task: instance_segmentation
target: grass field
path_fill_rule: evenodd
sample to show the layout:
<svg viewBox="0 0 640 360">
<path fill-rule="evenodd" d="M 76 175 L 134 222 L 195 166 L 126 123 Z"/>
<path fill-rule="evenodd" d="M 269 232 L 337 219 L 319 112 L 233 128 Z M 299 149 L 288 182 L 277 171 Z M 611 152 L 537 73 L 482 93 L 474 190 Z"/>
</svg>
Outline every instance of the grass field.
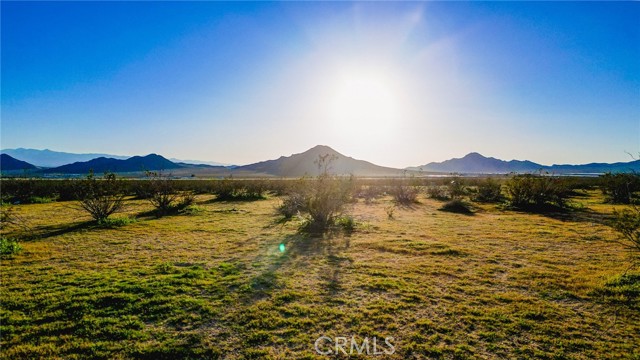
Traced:
<svg viewBox="0 0 640 360">
<path fill-rule="evenodd" d="M 199 212 L 158 218 L 142 214 L 152 209 L 146 201 L 132 201 L 126 212 L 115 217 L 138 216 L 135 222 L 111 229 L 92 225 L 88 216 L 69 207 L 68 202 L 16 206 L 17 210 L 39 236 L 34 240 L 22 242 L 23 252 L 1 261 L 1 357 L 5 359 L 168 359 L 181 358 L 266 359 L 326 359 L 313 348 L 317 337 L 393 338 L 393 355 L 354 355 L 350 358 L 435 359 L 640 359 L 640 308 L 637 272 L 621 277 L 629 265 L 626 252 L 612 241 L 617 236 L 601 219 L 617 206 L 604 204 L 597 191 L 575 199 L 586 209 L 566 214 L 531 214 L 500 209 L 494 205 L 477 205 L 474 216 L 439 211 L 442 202 L 424 198 L 415 206 L 396 209 L 390 220 L 385 209 L 392 205 L 391 198 L 353 204 L 350 210 L 358 223 L 354 234 L 335 233 L 319 239 L 298 234 L 295 222 L 280 224 L 274 211 L 279 198 L 248 202 L 214 202 L 211 196 L 198 196 Z"/>
</svg>

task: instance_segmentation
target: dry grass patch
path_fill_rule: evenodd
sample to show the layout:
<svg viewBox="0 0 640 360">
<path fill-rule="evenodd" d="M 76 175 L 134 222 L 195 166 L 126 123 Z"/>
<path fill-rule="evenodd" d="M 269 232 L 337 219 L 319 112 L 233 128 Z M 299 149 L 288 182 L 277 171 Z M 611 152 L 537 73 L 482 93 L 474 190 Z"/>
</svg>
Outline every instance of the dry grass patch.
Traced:
<svg viewBox="0 0 640 360">
<path fill-rule="evenodd" d="M 137 221 L 114 229 L 87 225 L 89 218 L 61 203 L 21 205 L 16 208 L 41 237 L 23 242 L 24 252 L 0 263 L 2 279 L 0 321 L 2 358 L 102 359 L 218 358 L 235 359 L 258 358 L 325 358 L 314 352 L 313 343 L 318 336 L 394 337 L 396 352 L 390 359 L 484 358 L 597 359 L 639 358 L 640 307 L 633 299 L 633 279 L 619 277 L 626 267 L 624 250 L 608 242 L 616 236 L 609 227 L 580 216 L 562 218 L 502 210 L 491 204 L 478 205 L 474 216 L 437 211 L 442 202 L 424 198 L 411 208 L 397 208 L 391 220 L 384 209 L 393 204 L 390 197 L 354 204 L 351 212 L 359 224 L 356 232 L 315 238 L 297 233 L 297 223 L 277 224 L 273 213 L 279 199 L 235 202 L 211 202 L 209 197 L 197 197 L 199 213 L 163 217 L 139 216 L 152 209 L 146 201 L 134 201 L 121 216 L 137 217 Z M 596 219 L 611 213 L 614 206 L 603 204 L 600 196 L 590 192 L 588 197 L 579 199 Z"/>
</svg>

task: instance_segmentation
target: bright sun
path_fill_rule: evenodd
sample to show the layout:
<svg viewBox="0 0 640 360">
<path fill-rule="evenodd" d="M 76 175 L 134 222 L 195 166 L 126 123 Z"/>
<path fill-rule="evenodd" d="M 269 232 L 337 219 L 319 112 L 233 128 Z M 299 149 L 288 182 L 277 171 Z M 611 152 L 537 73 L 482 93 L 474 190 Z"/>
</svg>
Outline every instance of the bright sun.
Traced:
<svg viewBox="0 0 640 360">
<path fill-rule="evenodd" d="M 334 85 L 328 106 L 329 116 L 335 130 L 350 136 L 363 136 L 371 140 L 380 139 L 388 134 L 399 120 L 401 110 L 398 101 L 398 94 L 392 81 L 381 72 L 360 70 L 353 70 L 340 75 Z"/>
</svg>

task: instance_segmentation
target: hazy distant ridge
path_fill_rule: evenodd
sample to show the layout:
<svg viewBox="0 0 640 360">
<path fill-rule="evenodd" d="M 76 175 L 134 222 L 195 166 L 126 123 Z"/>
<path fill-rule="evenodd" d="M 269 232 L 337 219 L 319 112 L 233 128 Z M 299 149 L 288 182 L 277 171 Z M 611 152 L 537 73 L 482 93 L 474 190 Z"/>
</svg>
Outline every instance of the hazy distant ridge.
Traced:
<svg viewBox="0 0 640 360">
<path fill-rule="evenodd" d="M 528 161 L 513 160 L 507 161 L 498 159 L 491 157 L 486 157 L 478 153 L 473 152 L 468 154 L 461 158 L 456 158 L 440 162 L 432 162 L 422 166 L 407 168 L 414 170 L 421 170 L 427 172 L 468 173 L 508 173 L 512 172 L 525 173 L 529 173 L 542 170 L 551 173 L 563 174 L 570 173 L 592 173 L 621 172 L 640 171 L 640 160 L 628 162 L 609 163 L 594 163 L 578 165 L 556 165 L 547 166 Z"/>
<path fill-rule="evenodd" d="M 57 167 L 70 164 L 77 162 L 84 162 L 99 158 L 107 158 L 123 160 L 131 158 L 131 156 L 126 156 L 109 154 L 95 153 L 72 153 L 55 151 L 47 149 L 42 150 L 25 148 L 18 148 L 16 149 L 6 149 L 0 150 L 0 153 L 8 154 L 14 158 L 19 159 L 40 167 Z M 187 160 L 183 160 L 171 158 L 170 161 L 177 163 L 182 163 L 200 165 L 223 166 L 229 166 L 227 164 L 211 161 Z"/>
</svg>

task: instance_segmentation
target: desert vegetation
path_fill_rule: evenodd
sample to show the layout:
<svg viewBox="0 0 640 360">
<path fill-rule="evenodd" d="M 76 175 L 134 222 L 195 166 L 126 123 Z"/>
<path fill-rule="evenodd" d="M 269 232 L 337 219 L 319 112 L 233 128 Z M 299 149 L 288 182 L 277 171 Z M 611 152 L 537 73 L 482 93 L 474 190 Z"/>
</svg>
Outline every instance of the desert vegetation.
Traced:
<svg viewBox="0 0 640 360">
<path fill-rule="evenodd" d="M 332 175 L 330 158 L 320 158 L 317 165 L 324 169 L 318 176 L 284 180 L 266 179 L 177 180 L 154 173 L 144 180 L 124 180 L 110 174 L 67 180 L 2 179 L 1 306 L 0 310 L 1 358 L 122 358 L 145 359 L 172 358 L 324 358 L 313 349 L 315 339 L 330 331 L 335 336 L 394 336 L 396 352 L 386 358 L 596 358 L 601 359 L 638 358 L 640 324 L 640 276 L 637 269 L 640 210 L 635 205 L 612 203 L 608 178 L 560 178 L 547 175 L 516 175 L 479 179 L 452 177 L 440 178 L 359 179 Z"/>
</svg>

